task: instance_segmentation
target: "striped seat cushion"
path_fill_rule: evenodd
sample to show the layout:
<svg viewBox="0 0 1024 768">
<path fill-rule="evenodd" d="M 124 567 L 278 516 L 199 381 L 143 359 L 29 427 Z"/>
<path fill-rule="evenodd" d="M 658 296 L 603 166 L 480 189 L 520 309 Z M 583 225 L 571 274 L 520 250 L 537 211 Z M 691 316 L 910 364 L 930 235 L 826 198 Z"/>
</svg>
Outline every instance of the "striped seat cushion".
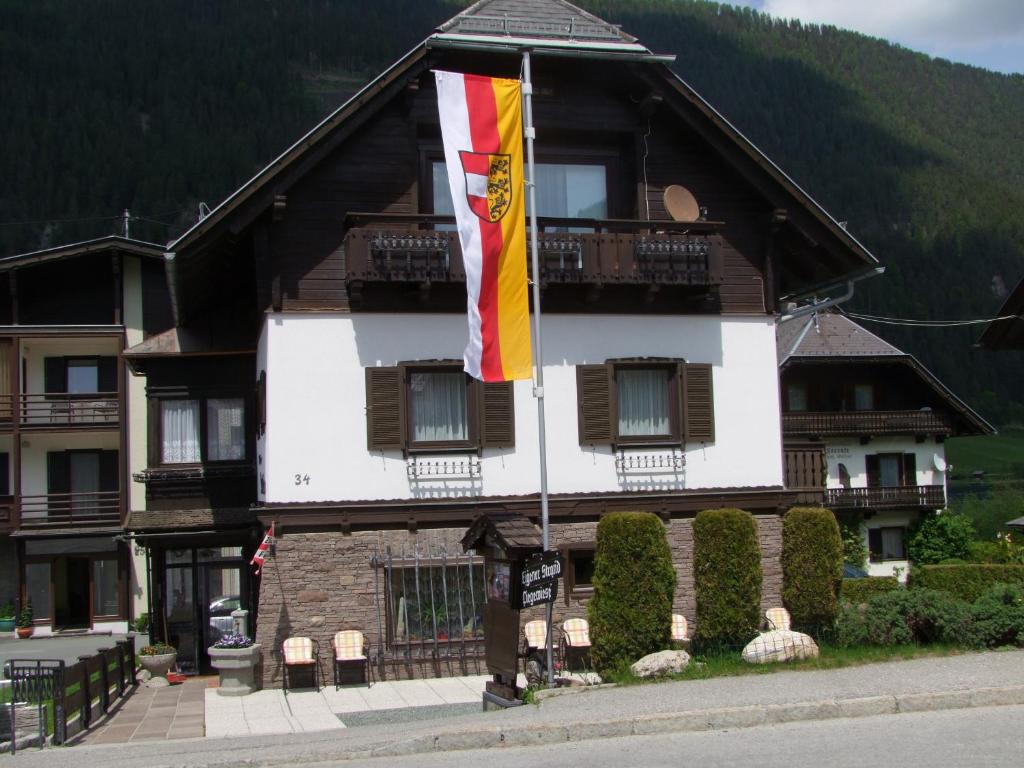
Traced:
<svg viewBox="0 0 1024 768">
<path fill-rule="evenodd" d="M 357 630 L 345 630 L 335 634 L 332 644 L 334 648 L 336 661 L 346 661 L 365 660 L 364 647 L 364 636 L 362 632 Z"/>
<path fill-rule="evenodd" d="M 564 622 L 562 626 L 563 631 L 567 644 L 571 647 L 577 648 L 582 647 L 589 647 L 591 644 L 589 636 L 589 623 L 584 619 L 569 619 Z"/>
<path fill-rule="evenodd" d="M 791 630 L 791 618 L 787 609 L 780 607 L 768 609 L 765 615 L 767 620 L 769 630 Z"/>
<path fill-rule="evenodd" d="M 532 649 L 546 647 L 547 637 L 547 625 L 545 621 L 541 620 L 536 620 L 525 623 L 523 631 L 526 639 L 527 647 Z"/>
<path fill-rule="evenodd" d="M 313 654 L 313 641 L 307 637 L 292 637 L 284 641 L 282 649 L 286 665 L 292 665 L 311 664 L 315 662 Z"/>
<path fill-rule="evenodd" d="M 688 640 L 688 625 L 685 616 L 678 614 L 672 614 L 671 640 L 675 642 L 682 642 Z"/>
</svg>

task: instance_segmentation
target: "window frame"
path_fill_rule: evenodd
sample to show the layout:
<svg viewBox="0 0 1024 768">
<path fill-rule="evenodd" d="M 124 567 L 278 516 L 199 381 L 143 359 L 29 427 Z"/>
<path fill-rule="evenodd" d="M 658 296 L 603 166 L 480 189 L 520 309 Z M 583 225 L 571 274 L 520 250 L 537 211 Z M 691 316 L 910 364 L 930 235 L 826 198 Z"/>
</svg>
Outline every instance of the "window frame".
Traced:
<svg viewBox="0 0 1024 768">
<path fill-rule="evenodd" d="M 806 382 L 790 382 L 786 384 L 785 395 L 785 412 L 790 413 L 806 413 L 811 411 L 809 396 L 809 391 Z M 803 399 L 803 409 L 793 408 L 793 393 L 797 392 L 802 393 Z"/>
<path fill-rule="evenodd" d="M 253 398 L 248 394 L 234 390 L 189 390 L 155 393 L 149 394 L 149 467 L 164 469 L 186 469 L 209 465 L 218 466 L 234 466 L 250 464 L 255 453 L 254 437 L 252 427 Z M 199 408 L 199 420 L 200 462 L 164 462 L 163 457 L 163 434 L 162 403 L 182 400 L 196 400 Z M 208 401 L 212 399 L 234 399 L 241 400 L 243 409 L 243 443 L 244 453 L 242 459 L 209 460 L 208 455 Z"/>
<path fill-rule="evenodd" d="M 464 372 L 463 363 L 459 361 L 432 361 L 421 363 L 400 363 L 402 388 L 402 395 L 404 402 L 404 422 L 403 427 L 406 450 L 409 454 L 451 452 L 464 453 L 480 450 L 479 399 L 479 387 L 474 384 L 474 379 Z M 467 431 L 467 439 L 448 441 L 413 441 L 412 401 L 411 379 L 413 374 L 428 373 L 454 373 L 455 371 L 464 375 Z"/>
<path fill-rule="evenodd" d="M 883 526 L 868 528 L 868 539 L 869 563 L 880 563 L 905 561 L 908 559 L 907 552 L 907 541 L 908 527 L 904 525 L 894 525 L 890 526 Z M 878 557 L 876 557 L 870 546 L 871 540 L 871 532 L 878 531 L 879 541 L 881 545 L 883 532 L 887 530 L 899 530 L 901 543 L 902 555 L 897 557 L 883 557 L 884 553 L 880 551 Z"/>
<path fill-rule="evenodd" d="M 563 588 L 565 604 L 569 605 L 572 599 L 586 599 L 593 596 L 594 592 L 593 584 L 582 585 L 577 582 L 575 576 L 575 565 L 577 559 L 589 558 L 593 559 L 596 553 L 596 542 L 592 541 L 562 544 L 559 548 L 565 562 L 563 581 Z"/>
<path fill-rule="evenodd" d="M 609 387 L 610 403 L 612 411 L 613 441 L 614 446 L 676 446 L 683 443 L 681 409 L 682 385 L 680 367 L 685 362 L 681 360 L 633 359 L 629 360 L 609 360 L 611 381 Z M 669 374 L 667 385 L 667 391 L 669 406 L 669 430 L 668 434 L 650 435 L 622 435 L 619 430 L 619 397 L 618 372 L 625 369 L 656 370 L 667 370 Z"/>
<path fill-rule="evenodd" d="M 876 400 L 876 389 L 874 384 L 866 382 L 854 382 L 851 388 L 852 392 L 851 397 L 851 410 L 855 412 L 870 412 L 878 410 Z M 857 396 L 858 390 L 867 391 L 870 396 L 870 407 L 861 409 L 858 405 L 858 400 Z"/>
</svg>

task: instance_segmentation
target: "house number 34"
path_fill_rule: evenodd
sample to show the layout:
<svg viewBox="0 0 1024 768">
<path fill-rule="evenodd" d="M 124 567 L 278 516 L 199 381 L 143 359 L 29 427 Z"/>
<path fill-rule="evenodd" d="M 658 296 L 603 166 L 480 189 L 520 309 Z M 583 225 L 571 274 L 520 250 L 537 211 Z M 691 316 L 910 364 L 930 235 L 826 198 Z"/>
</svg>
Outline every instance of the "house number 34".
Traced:
<svg viewBox="0 0 1024 768">
<path fill-rule="evenodd" d="M 294 474 L 294 484 L 297 486 L 304 484 L 308 486 L 310 482 L 309 474 Z"/>
</svg>

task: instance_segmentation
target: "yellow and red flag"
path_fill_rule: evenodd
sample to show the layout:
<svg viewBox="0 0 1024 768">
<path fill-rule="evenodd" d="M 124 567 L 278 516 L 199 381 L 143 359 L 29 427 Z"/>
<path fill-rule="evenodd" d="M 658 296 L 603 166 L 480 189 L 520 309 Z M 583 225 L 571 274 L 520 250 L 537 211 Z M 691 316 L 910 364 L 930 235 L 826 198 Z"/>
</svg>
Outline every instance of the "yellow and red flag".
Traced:
<svg viewBox="0 0 1024 768">
<path fill-rule="evenodd" d="M 466 372 L 484 382 L 532 378 L 532 357 L 529 318 L 523 167 L 523 141 L 520 81 L 515 80 L 436 71 L 438 103 L 448 176 L 465 267 L 468 299 L 469 339 L 464 356 Z"/>
</svg>

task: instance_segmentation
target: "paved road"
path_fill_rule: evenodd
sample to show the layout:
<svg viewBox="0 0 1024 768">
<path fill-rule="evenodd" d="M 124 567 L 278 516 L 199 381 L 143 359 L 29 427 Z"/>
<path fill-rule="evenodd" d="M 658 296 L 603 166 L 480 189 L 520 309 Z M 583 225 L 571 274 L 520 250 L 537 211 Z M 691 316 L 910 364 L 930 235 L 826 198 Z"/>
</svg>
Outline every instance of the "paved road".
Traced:
<svg viewBox="0 0 1024 768">
<path fill-rule="evenodd" d="M 592 768 L 620 768 L 627 766 L 666 768 L 693 765 L 709 768 L 745 766 L 760 768 L 862 768 L 868 765 L 932 768 L 936 766 L 1020 767 L 1024 762 L 1024 707 L 997 707 L 853 719 L 819 721 L 736 730 L 603 739 L 553 746 L 480 750 L 343 762 L 345 768 L 439 768 L 491 766 L 529 766 L 533 768 L 564 768 L 571 765 Z M 302 762 L 303 768 L 332 764 Z M 281 766 L 298 765 L 299 761 L 276 763 Z"/>
</svg>

